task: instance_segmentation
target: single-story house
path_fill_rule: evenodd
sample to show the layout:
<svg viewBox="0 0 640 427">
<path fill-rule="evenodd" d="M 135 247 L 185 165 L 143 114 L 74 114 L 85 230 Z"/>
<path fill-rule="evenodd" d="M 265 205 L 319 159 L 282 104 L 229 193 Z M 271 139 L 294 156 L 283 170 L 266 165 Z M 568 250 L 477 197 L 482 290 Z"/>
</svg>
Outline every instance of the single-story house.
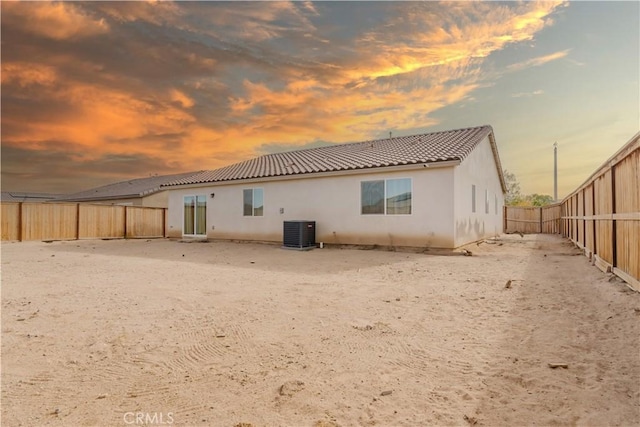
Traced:
<svg viewBox="0 0 640 427">
<path fill-rule="evenodd" d="M 185 173 L 168 175 L 158 175 L 149 177 L 132 179 L 114 183 L 78 192 L 59 196 L 53 201 L 60 202 L 76 202 L 128 206 L 157 207 L 166 208 L 168 204 L 168 198 L 166 190 L 160 185 L 173 181 L 186 178 L 203 171 Z"/>
<path fill-rule="evenodd" d="M 175 180 L 161 186 L 168 191 L 168 236 L 175 238 L 199 238 L 283 242 L 283 221 L 307 220 L 316 222 L 316 243 L 419 247 L 432 248 L 455 248 L 474 241 L 501 234 L 503 226 L 503 202 L 506 189 L 493 130 L 490 125 L 469 128 L 335 145 L 265 155 L 232 165 Z"/>
</svg>

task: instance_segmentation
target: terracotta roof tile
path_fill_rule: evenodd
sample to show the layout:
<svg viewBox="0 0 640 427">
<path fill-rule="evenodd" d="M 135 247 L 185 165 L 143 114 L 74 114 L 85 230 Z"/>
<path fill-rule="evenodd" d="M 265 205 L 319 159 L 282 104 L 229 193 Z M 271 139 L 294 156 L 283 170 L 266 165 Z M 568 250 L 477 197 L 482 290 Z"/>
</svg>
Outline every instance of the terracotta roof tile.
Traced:
<svg viewBox="0 0 640 427">
<path fill-rule="evenodd" d="M 53 200 L 60 196 L 59 194 L 45 193 L 20 192 L 18 191 L 2 191 L 1 193 L 0 200 L 3 202 L 42 202 L 46 201 Z"/>
<path fill-rule="evenodd" d="M 238 180 L 322 172 L 374 168 L 399 165 L 429 163 L 456 160 L 464 160 L 475 147 L 493 131 L 490 125 L 476 127 L 406 136 L 327 146 L 280 153 L 269 154 L 214 170 L 206 171 L 163 184 L 163 186 L 172 186 Z"/>
<path fill-rule="evenodd" d="M 58 196 L 56 200 L 61 201 L 79 201 L 102 200 L 125 198 L 142 197 L 160 191 L 160 186 L 169 182 L 188 178 L 195 175 L 198 175 L 204 171 L 193 172 L 169 175 L 164 175 L 133 179 L 110 184 L 75 193 Z"/>
</svg>

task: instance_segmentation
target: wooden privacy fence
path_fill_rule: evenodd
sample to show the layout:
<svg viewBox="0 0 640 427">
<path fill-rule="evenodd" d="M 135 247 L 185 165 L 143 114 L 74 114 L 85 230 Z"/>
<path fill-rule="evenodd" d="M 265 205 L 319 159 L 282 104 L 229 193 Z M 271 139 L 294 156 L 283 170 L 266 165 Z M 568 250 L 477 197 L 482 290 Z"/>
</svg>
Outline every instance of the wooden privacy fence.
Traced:
<svg viewBox="0 0 640 427">
<path fill-rule="evenodd" d="M 530 207 L 508 206 L 504 206 L 504 231 L 507 233 L 513 233 L 520 232 L 524 234 L 542 233 L 549 234 L 559 234 L 561 231 L 561 204 L 557 204 L 543 207 Z"/>
<path fill-rule="evenodd" d="M 562 234 L 572 240 L 578 247 L 583 248 L 594 264 L 604 271 L 610 271 L 622 278 L 634 288 L 640 291 L 640 131 L 612 157 L 593 173 L 588 180 L 561 202 Z"/>
<path fill-rule="evenodd" d="M 158 208 L 70 203 L 12 203 L 1 203 L 1 241 L 54 240 L 67 240 L 101 238 L 153 238 L 166 236 L 166 208 Z"/>
<path fill-rule="evenodd" d="M 519 232 L 526 233 L 559 233 L 568 238 L 584 251 L 591 261 L 603 271 L 612 272 L 640 291 L 640 133 L 638 133 L 611 158 L 596 170 L 587 181 L 558 204 L 544 207 L 504 207 L 504 232 L 509 233 Z"/>
</svg>

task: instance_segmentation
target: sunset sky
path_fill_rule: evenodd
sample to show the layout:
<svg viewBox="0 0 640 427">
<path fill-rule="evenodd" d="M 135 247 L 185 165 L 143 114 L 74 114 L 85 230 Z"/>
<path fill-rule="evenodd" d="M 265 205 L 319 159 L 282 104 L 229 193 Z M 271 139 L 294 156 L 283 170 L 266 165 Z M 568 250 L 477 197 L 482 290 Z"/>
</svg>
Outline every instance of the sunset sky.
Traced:
<svg viewBox="0 0 640 427">
<path fill-rule="evenodd" d="M 553 142 L 559 144 L 559 197 L 569 193 L 640 129 L 640 2 L 317 2 L 113 2 L 23 3 L 1 2 L 1 98 L 2 190 L 68 193 L 130 178 L 217 168 L 263 154 L 313 146 L 411 134 L 489 124 L 494 128 L 503 167 L 516 174 L 524 193 L 553 194 Z"/>
</svg>

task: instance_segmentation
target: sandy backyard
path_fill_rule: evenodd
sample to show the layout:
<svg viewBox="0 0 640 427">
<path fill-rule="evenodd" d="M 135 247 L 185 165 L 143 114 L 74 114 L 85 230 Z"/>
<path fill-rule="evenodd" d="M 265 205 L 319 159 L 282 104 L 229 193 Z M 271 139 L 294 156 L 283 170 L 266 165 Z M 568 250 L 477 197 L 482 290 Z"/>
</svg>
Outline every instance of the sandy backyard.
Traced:
<svg viewBox="0 0 640 427">
<path fill-rule="evenodd" d="M 3 243 L 2 247 L 2 426 L 150 425 L 229 426 L 373 426 L 479 425 L 492 426 L 539 425 L 640 425 L 640 296 L 615 277 L 596 270 L 571 244 L 558 237 L 505 235 L 493 244 L 470 245 L 473 256 L 438 256 L 414 253 L 331 248 L 303 252 L 285 250 L 273 245 L 222 242 L 192 243 L 164 240 L 133 240 Z"/>
</svg>

